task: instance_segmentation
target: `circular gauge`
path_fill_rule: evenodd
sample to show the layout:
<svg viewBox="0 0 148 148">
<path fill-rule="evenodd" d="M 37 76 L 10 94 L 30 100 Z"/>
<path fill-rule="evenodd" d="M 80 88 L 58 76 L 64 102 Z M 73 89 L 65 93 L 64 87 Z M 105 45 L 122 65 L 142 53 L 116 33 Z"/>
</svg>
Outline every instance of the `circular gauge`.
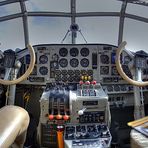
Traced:
<svg viewBox="0 0 148 148">
<path fill-rule="evenodd" d="M 55 73 L 55 74 L 59 76 L 60 74 L 61 76 L 61 71 L 60 70 L 56 70 Z"/>
<path fill-rule="evenodd" d="M 59 64 L 62 68 L 67 67 L 68 63 L 67 59 L 63 58 L 62 57 L 59 61 Z"/>
<path fill-rule="evenodd" d="M 70 51 L 70 55 L 74 57 L 78 56 L 79 52 L 80 51 L 76 48 L 71 48 Z"/>
<path fill-rule="evenodd" d="M 65 76 L 61 77 L 61 80 L 64 82 L 66 82 L 68 78 L 66 77 L 68 76 Z"/>
<path fill-rule="evenodd" d="M 103 75 L 108 75 L 109 73 L 109 66 L 101 66 L 100 69 L 100 74 Z"/>
<path fill-rule="evenodd" d="M 80 70 L 75 70 L 74 73 L 75 71 L 75 75 L 77 75 L 77 76 L 81 74 Z"/>
<path fill-rule="evenodd" d="M 109 92 L 113 91 L 113 86 L 109 85 L 107 87 L 107 91 Z"/>
<path fill-rule="evenodd" d="M 61 48 L 59 51 L 59 55 L 63 57 L 67 56 L 68 52 L 69 51 L 65 48 Z"/>
<path fill-rule="evenodd" d="M 74 73 L 74 71 L 72 70 L 68 70 L 68 74 L 71 75 L 75 74 Z"/>
<path fill-rule="evenodd" d="M 109 56 L 107 55 L 101 55 L 100 58 L 101 63 L 104 64 L 109 64 Z"/>
<path fill-rule="evenodd" d="M 67 76 L 67 70 L 63 70 L 62 69 L 61 74 L 65 76 L 66 74 Z"/>
<path fill-rule="evenodd" d="M 128 64 L 131 60 L 132 59 L 128 56 L 125 56 L 124 59 L 124 64 Z"/>
<path fill-rule="evenodd" d="M 40 64 L 44 64 L 48 62 L 48 57 L 45 55 L 41 55 L 39 58 L 39 60 Z"/>
<path fill-rule="evenodd" d="M 87 72 L 89 76 L 92 76 L 93 74 L 93 70 L 88 70 Z"/>
<path fill-rule="evenodd" d="M 120 86 L 118 85 L 114 85 L 114 91 L 120 91 Z"/>
<path fill-rule="evenodd" d="M 82 48 L 80 52 L 83 57 L 85 57 L 89 55 L 89 49 L 87 48 Z"/>
<path fill-rule="evenodd" d="M 81 75 L 86 75 L 87 73 L 87 71 L 85 70 L 81 70 Z"/>
<path fill-rule="evenodd" d="M 88 67 L 89 65 L 89 60 L 85 58 L 81 59 L 80 63 L 82 67 Z"/>
<path fill-rule="evenodd" d="M 74 58 L 70 60 L 70 63 L 71 67 L 75 67 L 74 68 L 78 66 L 79 62 L 78 59 Z"/>
<path fill-rule="evenodd" d="M 48 68 L 44 66 L 43 66 L 39 68 L 39 71 L 41 75 L 47 75 L 48 73 Z"/>
</svg>

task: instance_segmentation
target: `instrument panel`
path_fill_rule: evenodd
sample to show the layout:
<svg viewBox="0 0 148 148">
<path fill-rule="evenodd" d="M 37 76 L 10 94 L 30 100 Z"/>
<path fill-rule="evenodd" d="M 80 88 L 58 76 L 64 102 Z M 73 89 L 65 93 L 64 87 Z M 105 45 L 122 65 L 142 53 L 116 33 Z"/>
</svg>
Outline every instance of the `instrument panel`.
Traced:
<svg viewBox="0 0 148 148">
<path fill-rule="evenodd" d="M 75 45 L 69 44 L 60 44 L 56 45 L 52 44 L 46 45 L 38 45 L 34 46 L 35 51 L 36 55 L 36 64 L 32 73 L 28 79 L 22 82 L 22 84 L 43 85 L 47 83 L 55 82 L 70 83 L 76 83 L 80 81 L 81 77 L 82 76 L 86 76 L 86 81 L 89 75 L 91 79 L 101 83 L 115 83 L 114 79 L 119 82 L 121 78 L 118 74 L 115 64 L 115 58 L 116 46 L 101 44 L 73 44 Z M 29 64 L 30 60 L 28 55 L 24 57 L 23 58 L 23 65 L 20 71 L 23 73 L 25 72 Z M 21 50 L 20 53 L 21 55 Z"/>
</svg>

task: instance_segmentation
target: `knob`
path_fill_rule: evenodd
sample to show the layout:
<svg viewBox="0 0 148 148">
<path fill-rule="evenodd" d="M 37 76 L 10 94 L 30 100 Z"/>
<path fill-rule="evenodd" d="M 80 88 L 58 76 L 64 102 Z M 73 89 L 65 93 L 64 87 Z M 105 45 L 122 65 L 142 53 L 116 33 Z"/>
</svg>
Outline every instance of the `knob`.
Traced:
<svg viewBox="0 0 148 148">
<path fill-rule="evenodd" d="M 88 76 L 88 77 L 89 82 L 92 78 L 91 76 Z"/>
<path fill-rule="evenodd" d="M 54 119 L 54 115 L 52 114 L 50 115 L 48 115 L 49 120 L 53 120 Z"/>
<path fill-rule="evenodd" d="M 90 85 L 90 81 L 86 81 L 85 83 L 86 85 Z"/>
<path fill-rule="evenodd" d="M 87 82 L 88 78 L 87 76 L 86 76 L 84 76 L 84 80 L 86 80 Z"/>
<path fill-rule="evenodd" d="M 56 114 L 56 119 L 60 120 L 61 118 L 62 120 L 62 115 L 58 114 L 57 116 Z"/>
<path fill-rule="evenodd" d="M 64 115 L 63 118 L 65 121 L 69 120 L 70 117 L 68 115 Z"/>
<path fill-rule="evenodd" d="M 82 85 L 83 83 L 83 81 L 79 81 L 79 84 Z"/>
<path fill-rule="evenodd" d="M 85 110 L 87 109 L 85 108 L 82 109 L 78 111 L 78 115 L 83 115 Z"/>
<path fill-rule="evenodd" d="M 81 80 L 84 80 L 84 76 L 81 76 Z"/>
<path fill-rule="evenodd" d="M 95 80 L 91 82 L 91 84 L 96 85 L 97 82 Z"/>
</svg>

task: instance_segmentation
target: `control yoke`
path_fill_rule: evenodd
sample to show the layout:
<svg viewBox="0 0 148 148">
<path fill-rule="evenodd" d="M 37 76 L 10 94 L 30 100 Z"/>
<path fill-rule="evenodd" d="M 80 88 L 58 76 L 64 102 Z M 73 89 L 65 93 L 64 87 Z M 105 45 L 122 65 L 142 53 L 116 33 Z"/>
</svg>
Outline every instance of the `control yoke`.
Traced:
<svg viewBox="0 0 148 148">
<path fill-rule="evenodd" d="M 148 85 L 148 81 L 144 82 L 142 82 L 142 78 L 140 78 L 139 77 L 137 81 L 130 78 L 125 74 L 122 68 L 122 66 L 120 62 L 120 56 L 123 50 L 125 50 L 125 45 L 127 44 L 126 41 L 123 41 L 119 46 L 116 53 L 116 66 L 117 70 L 123 79 L 127 81 L 127 82 L 131 84 L 139 87 L 143 87 L 147 85 Z M 126 50 L 126 51 L 132 59 L 136 58 L 137 54 L 135 55 L 134 55 L 129 51 Z M 138 73 L 140 72 L 141 73 L 141 68 L 140 66 L 136 66 L 136 70 L 138 70 L 137 74 Z M 140 77 L 141 77 L 141 74 L 139 74 Z M 135 65 L 137 64 L 136 62 Z"/>
<path fill-rule="evenodd" d="M 30 45 L 27 46 L 29 51 L 31 60 L 29 66 L 27 70 L 20 78 L 13 80 L 6 80 L 0 79 L 0 84 L 7 85 L 11 85 L 16 84 L 24 80 L 30 75 L 33 70 L 35 63 L 35 53 L 33 47 Z M 12 65 L 10 65 L 7 67 L 12 67 Z M 10 62 L 8 63 L 10 64 L 12 64 L 12 62 Z M 9 60 L 4 60 L 7 61 L 6 65 L 8 61 Z"/>
</svg>

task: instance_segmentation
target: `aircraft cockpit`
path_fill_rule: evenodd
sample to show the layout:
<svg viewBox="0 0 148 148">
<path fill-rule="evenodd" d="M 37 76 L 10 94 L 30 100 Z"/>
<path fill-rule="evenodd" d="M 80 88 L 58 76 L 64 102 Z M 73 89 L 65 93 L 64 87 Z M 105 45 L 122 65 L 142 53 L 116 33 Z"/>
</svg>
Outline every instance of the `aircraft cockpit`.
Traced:
<svg viewBox="0 0 148 148">
<path fill-rule="evenodd" d="M 148 4 L 143 0 L 124 0 L 96 1 L 96 6 L 88 0 L 75 0 L 59 2 L 51 0 L 53 2 L 47 2 L 31 0 L 0 0 L 0 7 L 4 8 L 0 17 L 0 29 L 4 27 L 8 31 L 3 34 L 0 46 L 0 114 L 1 119 L 0 124 L 0 148 L 5 148 L 9 147 L 16 148 L 91 148 L 144 148 L 148 147 L 147 139 L 148 135 L 147 129 L 148 117 L 148 53 L 146 47 L 143 43 L 147 43 L 144 36 L 140 37 L 142 33 L 146 36 L 146 29 L 142 30 L 145 26 L 143 23 L 148 23 L 148 18 L 143 13 L 140 17 L 141 7 L 146 8 Z M 18 29 L 13 28 L 17 34 L 12 37 L 12 30 L 10 31 L 11 37 L 7 35 L 10 27 L 7 22 L 22 18 L 23 33 L 18 33 Z M 4 14 L 11 9 L 17 11 L 15 14 Z M 20 40 L 20 34 L 24 35 L 23 39 L 24 46 Z M 20 11 L 15 9 L 15 4 L 19 4 Z M 135 10 L 139 11 L 138 15 L 132 14 Z M 137 36 L 131 37 L 135 32 L 139 32 Z M 115 4 L 110 8 L 105 4 Z M 106 6 L 107 11 L 104 11 L 101 6 Z M 132 20 L 135 24 L 130 28 Z M 141 27 L 137 21 L 142 22 Z M 115 40 L 114 34 L 118 35 Z M 9 40 L 4 42 L 5 37 Z M 53 9 L 56 5 L 57 9 Z"/>
</svg>

